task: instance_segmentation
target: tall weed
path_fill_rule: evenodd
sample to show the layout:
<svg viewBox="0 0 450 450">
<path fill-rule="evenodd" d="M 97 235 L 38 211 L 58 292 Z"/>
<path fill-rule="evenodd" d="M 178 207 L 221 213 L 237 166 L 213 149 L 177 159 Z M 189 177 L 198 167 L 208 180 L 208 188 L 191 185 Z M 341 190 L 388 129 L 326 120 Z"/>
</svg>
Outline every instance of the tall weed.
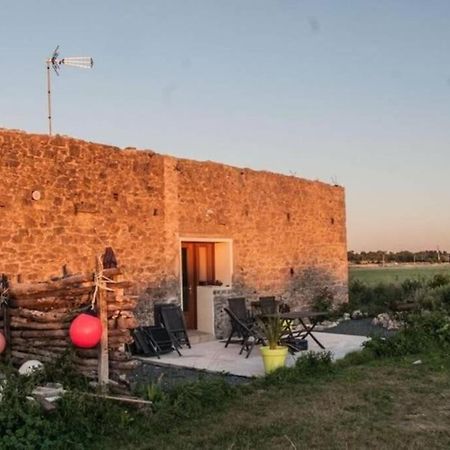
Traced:
<svg viewBox="0 0 450 450">
<path fill-rule="evenodd" d="M 396 311 L 400 305 L 405 303 L 413 305 L 424 310 L 435 310 L 444 309 L 450 313 L 450 276 L 443 274 L 436 274 L 431 280 L 427 281 L 421 278 L 416 278 L 404 280 L 401 284 L 389 283 L 380 283 L 374 286 L 365 283 L 357 279 L 351 282 L 349 286 L 349 302 L 345 310 L 352 311 L 358 309 L 366 313 L 370 316 L 374 316 L 380 313 L 385 312 Z"/>
<path fill-rule="evenodd" d="M 405 327 L 390 338 L 385 338 L 377 337 L 372 339 L 364 344 L 364 351 L 369 353 L 378 358 L 388 356 L 405 356 L 435 349 L 441 350 L 450 349 L 450 317 L 440 311 L 423 311 L 419 313 L 410 314 L 404 317 Z"/>
</svg>

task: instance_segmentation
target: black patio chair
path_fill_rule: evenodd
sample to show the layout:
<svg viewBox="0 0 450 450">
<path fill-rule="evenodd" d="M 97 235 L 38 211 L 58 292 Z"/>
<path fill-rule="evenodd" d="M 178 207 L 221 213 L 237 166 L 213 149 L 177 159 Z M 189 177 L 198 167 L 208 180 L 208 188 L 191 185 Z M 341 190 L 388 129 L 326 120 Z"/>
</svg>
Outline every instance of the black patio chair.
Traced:
<svg viewBox="0 0 450 450">
<path fill-rule="evenodd" d="M 180 357 L 181 354 L 175 345 L 166 329 L 160 326 L 148 326 L 146 327 L 139 327 L 133 330 L 132 334 L 134 341 L 130 348 L 131 352 L 135 354 L 147 356 L 157 356 L 159 360 L 161 354 L 169 353 L 175 350 Z"/>
<path fill-rule="evenodd" d="M 264 297 L 259 297 L 259 302 L 261 315 L 265 315 L 276 314 L 278 313 L 278 310 L 277 303 L 274 296 L 262 296 Z"/>
<path fill-rule="evenodd" d="M 228 299 L 228 309 L 233 312 L 236 317 L 241 321 L 248 326 L 251 326 L 255 321 L 255 319 L 247 308 L 246 305 L 246 301 L 244 297 L 235 297 Z M 232 341 L 241 344 L 243 338 L 240 333 L 238 329 L 232 329 L 230 335 L 227 340 L 225 347 L 226 347 L 232 342 L 231 339 L 235 335 L 240 339 L 237 341 Z"/>
<path fill-rule="evenodd" d="M 167 304 L 162 306 L 160 312 L 162 321 L 165 328 L 166 329 L 175 345 L 176 348 L 181 348 L 183 344 L 191 348 L 183 313 L 179 305 L 171 304 Z"/>
<path fill-rule="evenodd" d="M 265 340 L 261 332 L 255 322 L 252 324 L 247 324 L 240 320 L 234 313 L 234 312 L 227 308 L 223 308 L 230 318 L 232 330 L 225 345 L 226 348 L 231 340 L 232 337 L 235 333 L 242 337 L 241 344 L 241 348 L 239 354 L 243 354 L 244 348 L 247 352 L 246 357 L 247 359 L 250 355 L 254 346 L 259 343 L 265 343 Z"/>
<path fill-rule="evenodd" d="M 228 299 L 228 309 L 234 313 L 238 319 L 247 324 L 255 321 L 254 317 L 251 314 L 246 305 L 246 301 L 244 297 L 235 297 Z"/>
</svg>

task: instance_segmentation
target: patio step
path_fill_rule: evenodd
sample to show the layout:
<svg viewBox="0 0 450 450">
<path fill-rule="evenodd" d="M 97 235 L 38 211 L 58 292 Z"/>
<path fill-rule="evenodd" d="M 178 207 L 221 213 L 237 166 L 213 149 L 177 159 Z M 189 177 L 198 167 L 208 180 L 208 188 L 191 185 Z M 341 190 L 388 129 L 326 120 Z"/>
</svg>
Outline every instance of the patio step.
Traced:
<svg viewBox="0 0 450 450">
<path fill-rule="evenodd" d="M 196 330 L 188 330 L 188 334 L 189 338 L 191 344 L 197 344 L 199 343 L 212 341 L 216 340 L 214 336 L 211 334 L 203 332 Z"/>
</svg>

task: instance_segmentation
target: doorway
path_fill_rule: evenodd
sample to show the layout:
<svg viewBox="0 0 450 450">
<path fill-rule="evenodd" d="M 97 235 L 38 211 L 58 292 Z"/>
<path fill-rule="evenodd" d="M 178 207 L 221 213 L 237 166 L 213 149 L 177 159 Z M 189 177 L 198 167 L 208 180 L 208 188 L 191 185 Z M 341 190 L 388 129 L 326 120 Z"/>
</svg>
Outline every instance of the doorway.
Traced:
<svg viewBox="0 0 450 450">
<path fill-rule="evenodd" d="M 190 329 L 197 329 L 197 287 L 212 285 L 215 279 L 215 259 L 214 255 L 215 251 L 214 242 L 181 242 L 182 300 L 182 305 L 187 328 Z"/>
</svg>

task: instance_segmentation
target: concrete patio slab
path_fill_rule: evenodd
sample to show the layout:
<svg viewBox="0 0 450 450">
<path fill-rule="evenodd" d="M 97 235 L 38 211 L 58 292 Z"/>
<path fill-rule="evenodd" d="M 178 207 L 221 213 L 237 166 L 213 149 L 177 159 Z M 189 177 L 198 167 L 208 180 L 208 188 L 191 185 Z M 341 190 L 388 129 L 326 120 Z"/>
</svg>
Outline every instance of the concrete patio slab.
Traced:
<svg viewBox="0 0 450 450">
<path fill-rule="evenodd" d="M 254 348 L 249 358 L 245 358 L 245 354 L 239 355 L 240 346 L 236 344 L 231 344 L 226 349 L 223 342 L 215 340 L 196 344 L 191 349 L 183 348 L 181 358 L 174 352 L 164 355 L 159 360 L 155 357 L 139 357 L 139 359 L 149 364 L 183 367 L 219 373 L 228 373 L 239 376 L 250 377 L 264 376 L 264 368 L 258 345 Z M 327 350 L 332 352 L 334 359 L 341 359 L 347 354 L 361 349 L 363 343 L 369 339 L 364 336 L 345 335 L 320 332 L 315 335 L 320 340 Z M 294 355 L 288 355 L 287 366 L 293 366 L 297 358 L 305 352 L 299 352 Z M 309 350 L 317 352 L 323 351 L 311 338 L 308 338 Z"/>
</svg>

